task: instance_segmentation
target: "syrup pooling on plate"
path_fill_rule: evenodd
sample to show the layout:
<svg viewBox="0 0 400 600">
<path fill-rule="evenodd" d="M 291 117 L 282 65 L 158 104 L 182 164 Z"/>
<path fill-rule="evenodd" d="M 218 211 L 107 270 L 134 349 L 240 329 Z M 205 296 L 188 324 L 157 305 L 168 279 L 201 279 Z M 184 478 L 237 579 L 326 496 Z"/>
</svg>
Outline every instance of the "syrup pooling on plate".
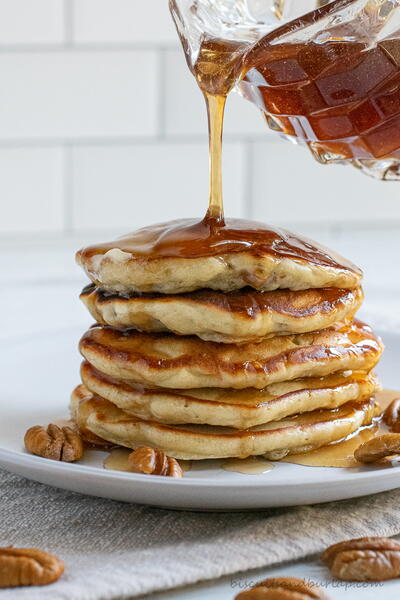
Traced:
<svg viewBox="0 0 400 600">
<path fill-rule="evenodd" d="M 265 459 L 256 457 L 251 457 L 247 459 L 229 459 L 223 462 L 220 466 L 223 470 L 252 475 L 264 473 L 271 470 L 274 465 Z M 119 447 L 113 449 L 104 461 L 104 468 L 108 470 L 115 470 L 125 472 L 133 472 L 128 460 L 129 456 L 133 450 Z M 196 468 L 192 470 L 199 471 L 203 465 L 207 468 L 212 468 L 213 461 L 208 460 L 206 461 L 196 461 Z M 178 460 L 179 464 L 183 471 L 190 471 L 192 468 L 192 461 Z M 215 461 L 215 469 L 220 461 Z"/>
<path fill-rule="evenodd" d="M 133 451 L 130 449 L 122 448 L 118 447 L 111 450 L 107 457 L 105 459 L 103 465 L 105 469 L 109 470 L 113 470 L 125 472 L 132 472 L 132 470 L 128 460 L 129 455 Z"/>
<path fill-rule="evenodd" d="M 221 466 L 222 470 L 240 473 L 248 475 L 256 475 L 265 473 L 273 469 L 274 465 L 269 461 L 260 457 L 252 457 L 245 459 L 229 459 L 223 462 Z"/>
<path fill-rule="evenodd" d="M 354 454 L 355 450 L 362 444 L 379 435 L 387 432 L 386 428 L 377 423 L 372 426 L 364 428 L 360 431 L 348 439 L 313 450 L 303 453 L 289 455 L 281 460 L 284 462 L 315 467 L 333 467 L 348 468 L 360 466 L 360 463 L 355 459 Z"/>
<path fill-rule="evenodd" d="M 364 428 L 354 435 L 349 436 L 349 439 L 338 442 L 304 453 L 289 455 L 282 460 L 285 462 L 297 464 L 305 466 L 320 467 L 337 467 L 348 468 L 361 466 L 354 456 L 354 451 L 362 444 L 375 437 L 388 433 L 388 429 L 382 419 L 378 419 L 373 425 Z M 376 398 L 382 411 L 396 398 L 400 397 L 400 392 L 389 390 L 383 390 L 376 394 Z"/>
</svg>

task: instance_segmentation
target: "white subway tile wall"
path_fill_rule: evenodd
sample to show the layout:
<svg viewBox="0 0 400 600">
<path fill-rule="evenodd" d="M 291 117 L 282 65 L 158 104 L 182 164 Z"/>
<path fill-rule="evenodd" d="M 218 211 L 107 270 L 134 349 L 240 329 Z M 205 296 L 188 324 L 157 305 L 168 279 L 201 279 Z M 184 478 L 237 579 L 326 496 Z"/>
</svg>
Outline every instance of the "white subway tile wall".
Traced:
<svg viewBox="0 0 400 600">
<path fill-rule="evenodd" d="M 73 228 L 78 231 L 84 229 L 104 229 L 105 225 L 123 230 L 127 227 L 135 228 L 156 222 L 183 217 L 201 216 L 208 199 L 208 163 L 207 148 L 204 143 L 175 143 L 161 142 L 155 143 L 128 145 L 121 147 L 100 147 L 86 146 L 72 150 L 72 166 Z M 244 161 L 243 148 L 240 143 L 229 142 L 225 145 L 224 160 L 225 172 L 231 175 L 225 178 L 224 188 L 228 212 L 233 216 L 244 215 L 243 198 L 244 175 L 243 170 Z"/>
<path fill-rule="evenodd" d="M 71 0 L 73 4 L 73 38 L 76 42 L 101 44 L 105 42 L 113 44 L 130 43 L 154 44 L 158 45 L 168 43 L 177 44 L 177 37 L 174 25 L 169 13 L 168 0 Z"/>
<path fill-rule="evenodd" d="M 64 34 L 65 30 L 64 11 L 65 5 L 63 0 L 0 0 L 0 46 L 16 44 L 62 44 L 65 38 Z"/>
<path fill-rule="evenodd" d="M 55 234 L 62 239 L 109 230 L 126 230 L 153 221 L 203 214 L 208 194 L 206 115 L 202 96 L 186 66 L 175 29 L 169 14 L 167 0 L 0 0 L 0 191 L 3 199 L 0 235 L 6 239 Z M 367 178 L 349 167 L 323 167 L 315 163 L 306 150 L 294 147 L 268 131 L 258 110 L 234 93 L 227 104 L 224 166 L 226 211 L 233 216 L 249 216 L 303 229 L 309 227 L 337 230 L 351 226 L 392 226 L 400 223 L 399 185 L 394 183 L 379 183 Z"/>
<path fill-rule="evenodd" d="M 0 139 L 78 139 L 88 137 L 106 137 L 155 136 L 157 132 L 156 110 L 157 104 L 157 57 L 155 51 L 73 52 L 61 50 L 53 52 L 9 52 L 0 54 L 1 93 L 0 98 Z"/>
<path fill-rule="evenodd" d="M 0 232 L 23 232 L 27 231 L 38 232 L 61 232 L 64 227 L 64 196 L 62 183 L 64 162 L 62 149 L 58 147 L 50 148 L 0 148 L 0 193 L 2 207 L 0 223 Z"/>
<path fill-rule="evenodd" d="M 400 184 L 396 182 L 383 182 L 367 177 L 351 166 L 333 165 L 323 165 L 316 163 L 308 150 L 277 139 L 272 142 L 255 142 L 253 148 L 252 155 L 254 208 L 253 215 L 260 219 L 293 224 L 317 224 L 322 222 L 344 223 L 353 227 L 360 223 L 375 223 L 387 219 L 391 221 L 398 219 L 400 215 L 400 203 L 396 199 Z M 286 198 L 291 198 L 290 202 L 286 204 Z"/>
</svg>

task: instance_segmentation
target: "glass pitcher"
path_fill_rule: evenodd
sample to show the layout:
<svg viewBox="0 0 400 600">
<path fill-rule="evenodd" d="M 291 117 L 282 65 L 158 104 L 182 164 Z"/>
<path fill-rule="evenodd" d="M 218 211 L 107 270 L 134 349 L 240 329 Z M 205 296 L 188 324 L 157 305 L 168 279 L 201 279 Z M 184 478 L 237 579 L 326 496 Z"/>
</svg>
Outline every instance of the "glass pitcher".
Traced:
<svg viewBox="0 0 400 600">
<path fill-rule="evenodd" d="M 225 95 L 234 88 L 263 111 L 269 127 L 292 141 L 306 145 L 318 161 L 323 163 L 340 162 L 350 164 L 379 179 L 400 179 L 400 19 L 399 0 L 170 0 L 170 6 L 184 49 L 188 65 L 202 89 L 210 94 Z"/>
</svg>

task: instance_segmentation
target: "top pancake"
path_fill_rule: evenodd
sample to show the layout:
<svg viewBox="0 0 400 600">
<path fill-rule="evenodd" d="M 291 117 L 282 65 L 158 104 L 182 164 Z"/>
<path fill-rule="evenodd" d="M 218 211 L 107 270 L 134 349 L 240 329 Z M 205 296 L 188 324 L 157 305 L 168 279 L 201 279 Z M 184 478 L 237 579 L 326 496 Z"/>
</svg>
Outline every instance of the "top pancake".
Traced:
<svg viewBox="0 0 400 600">
<path fill-rule="evenodd" d="M 354 265 L 342 257 L 306 238 L 294 235 L 282 229 L 275 229 L 257 222 L 234 219 L 227 220 L 224 226 L 215 226 L 205 219 L 199 222 L 191 218 L 163 223 L 140 229 L 115 241 L 83 248 L 77 254 L 77 261 L 85 270 L 91 280 L 103 289 L 115 292 L 156 292 L 168 294 L 183 293 L 205 288 L 223 291 L 232 291 L 248 286 L 261 291 L 270 291 L 278 289 L 303 290 L 311 288 L 334 287 L 350 289 L 359 286 L 363 273 Z"/>
</svg>

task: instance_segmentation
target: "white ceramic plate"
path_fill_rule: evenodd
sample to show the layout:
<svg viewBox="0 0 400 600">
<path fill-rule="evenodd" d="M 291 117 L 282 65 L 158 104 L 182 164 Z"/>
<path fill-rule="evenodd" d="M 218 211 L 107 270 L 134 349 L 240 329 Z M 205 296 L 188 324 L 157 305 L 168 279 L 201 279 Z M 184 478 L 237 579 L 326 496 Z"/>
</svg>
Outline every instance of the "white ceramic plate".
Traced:
<svg viewBox="0 0 400 600">
<path fill-rule="evenodd" d="M 0 466 L 25 477 L 50 485 L 86 494 L 124 501 L 174 508 L 198 510 L 235 510 L 317 503 L 355 497 L 396 488 L 400 483 L 400 465 L 388 468 L 374 466 L 350 469 L 308 467 L 278 462 L 271 471 L 258 475 L 250 475 L 224 471 L 213 460 L 208 468 L 188 472 L 182 480 L 104 470 L 102 465 L 106 452 L 87 452 L 85 459 L 78 464 L 59 463 L 33 456 L 24 452 L 22 440 L 26 429 L 35 424 L 45 424 L 66 415 L 70 391 L 78 382 L 79 357 L 76 347 L 81 332 L 76 329 L 63 332 L 39 335 L 7 342 L 7 352 L 2 361 L 3 372 L 0 384 Z M 400 389 L 400 335 L 382 332 L 387 348 L 379 372 L 385 388 Z"/>
</svg>

